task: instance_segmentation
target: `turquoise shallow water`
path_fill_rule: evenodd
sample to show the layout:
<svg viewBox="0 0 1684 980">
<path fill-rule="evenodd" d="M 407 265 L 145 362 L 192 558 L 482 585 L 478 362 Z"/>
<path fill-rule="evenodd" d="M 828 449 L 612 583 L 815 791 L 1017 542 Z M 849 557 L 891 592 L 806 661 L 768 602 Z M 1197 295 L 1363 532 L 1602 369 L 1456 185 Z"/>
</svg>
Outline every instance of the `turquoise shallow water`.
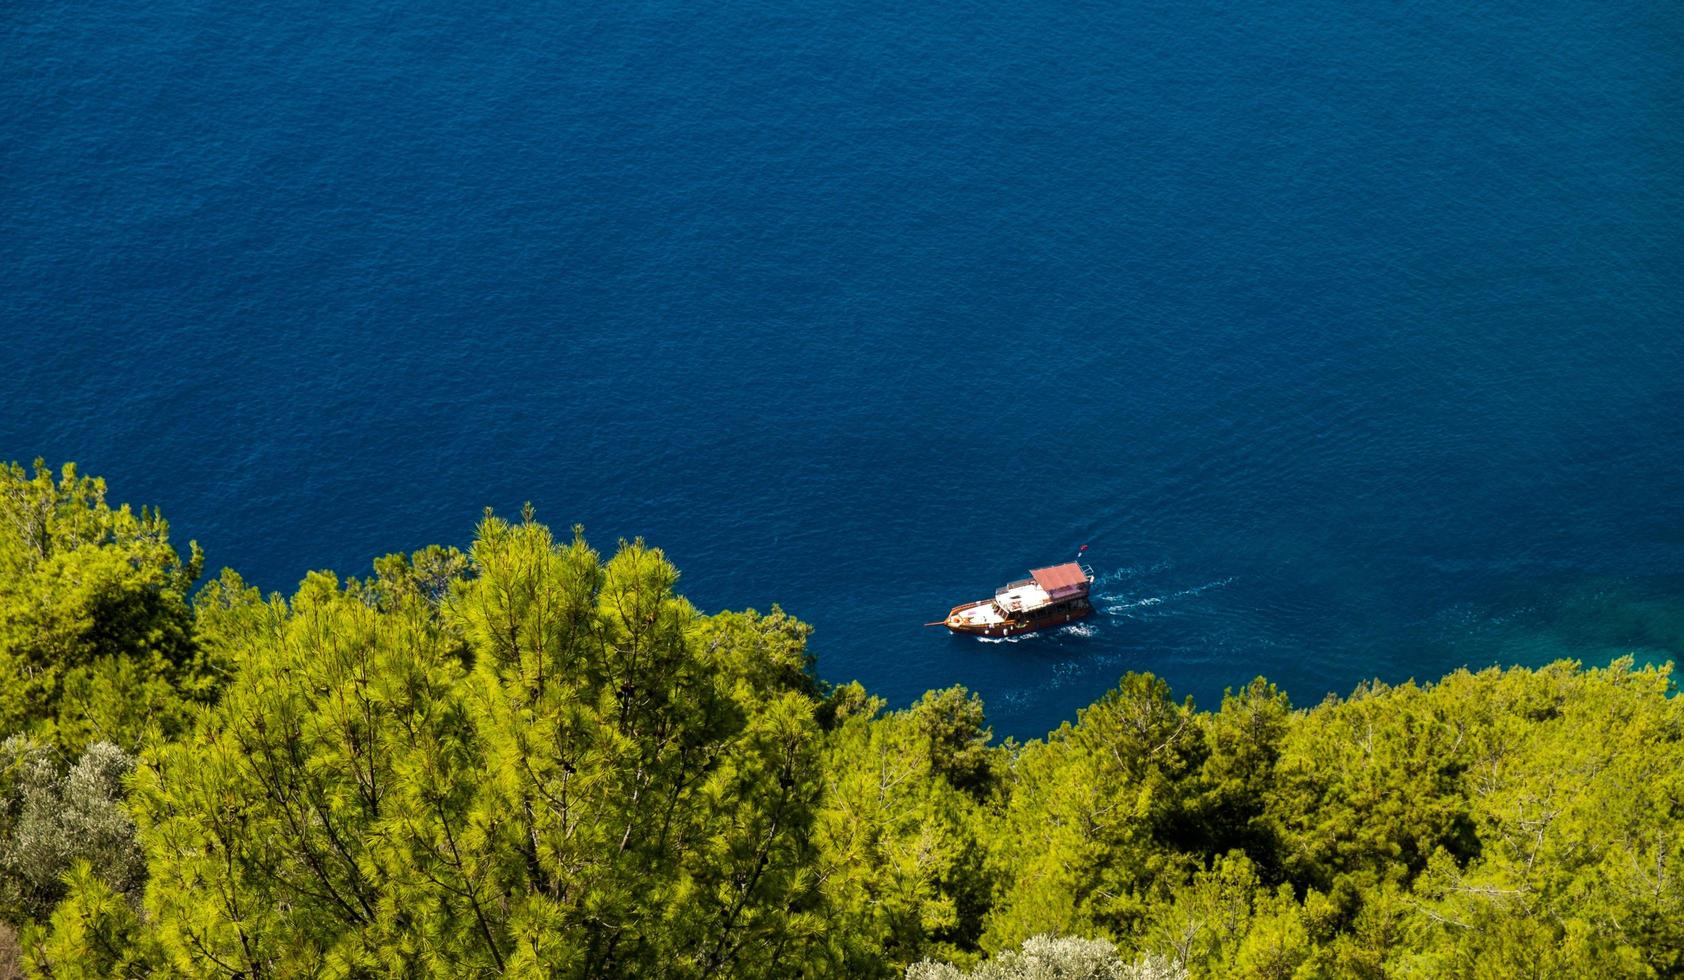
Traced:
<svg viewBox="0 0 1684 980">
<path fill-rule="evenodd" d="M 228 5 L 191 0 L 27 1 L 0 18 L 0 330 L 4 330 L 0 457 L 76 459 L 264 587 L 288 590 L 309 567 L 361 574 L 376 553 L 466 539 L 482 506 L 512 511 L 529 498 L 552 524 L 583 523 L 599 546 L 638 533 L 667 549 L 704 608 L 781 605 L 815 624 L 820 670 L 905 702 L 927 688 L 961 682 L 984 693 L 999 732 L 1039 735 L 1133 669 L 1154 670 L 1203 703 L 1263 672 L 1306 703 L 1369 678 L 1434 677 L 1455 666 L 1684 650 L 1684 46 L 1684 6 L 1624 4 L 1071 3 L 381 3 Z M 998 645 L 955 640 L 918 625 L 1086 542 L 1100 575 L 1101 614 L 1077 629 Z"/>
</svg>

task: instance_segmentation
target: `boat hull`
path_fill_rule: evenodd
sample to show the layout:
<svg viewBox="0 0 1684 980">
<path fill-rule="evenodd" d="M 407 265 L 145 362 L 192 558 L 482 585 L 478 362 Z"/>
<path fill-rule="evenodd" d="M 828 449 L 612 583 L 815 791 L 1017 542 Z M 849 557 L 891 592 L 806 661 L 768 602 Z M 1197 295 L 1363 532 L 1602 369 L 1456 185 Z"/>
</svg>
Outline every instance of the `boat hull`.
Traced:
<svg viewBox="0 0 1684 980">
<path fill-rule="evenodd" d="M 1004 638 L 1058 627 L 1091 616 L 1094 610 L 1086 599 L 1037 614 L 1009 618 L 1002 622 L 984 624 L 964 621 L 961 614 L 966 610 L 987 604 L 993 600 L 983 600 L 954 607 L 944 623 L 952 634 L 990 638 Z"/>
</svg>

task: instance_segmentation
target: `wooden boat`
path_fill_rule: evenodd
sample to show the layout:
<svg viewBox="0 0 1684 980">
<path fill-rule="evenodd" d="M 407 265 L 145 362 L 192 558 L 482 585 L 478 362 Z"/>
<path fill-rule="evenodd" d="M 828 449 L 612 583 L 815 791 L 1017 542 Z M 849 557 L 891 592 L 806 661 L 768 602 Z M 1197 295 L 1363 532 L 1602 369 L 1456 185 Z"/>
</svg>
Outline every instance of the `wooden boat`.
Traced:
<svg viewBox="0 0 1684 980">
<path fill-rule="evenodd" d="M 954 607 L 944 620 L 925 624 L 930 626 L 945 625 L 952 633 L 989 637 L 1005 637 L 1063 625 L 1093 614 L 1089 593 L 1094 577 L 1091 569 L 1076 562 L 1031 570 L 1030 578 L 1009 583 L 997 590 L 993 598 L 975 601 Z"/>
</svg>

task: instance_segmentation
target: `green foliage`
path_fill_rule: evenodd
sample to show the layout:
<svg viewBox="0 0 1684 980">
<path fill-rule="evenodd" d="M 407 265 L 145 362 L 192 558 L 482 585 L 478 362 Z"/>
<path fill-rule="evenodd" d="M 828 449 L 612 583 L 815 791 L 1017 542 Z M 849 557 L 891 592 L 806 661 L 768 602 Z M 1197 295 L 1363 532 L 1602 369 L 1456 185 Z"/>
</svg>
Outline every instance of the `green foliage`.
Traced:
<svg viewBox="0 0 1684 980">
<path fill-rule="evenodd" d="M 157 515 L 107 507 L 100 481 L 11 467 L 0 473 L 0 719 L 21 734 L 0 748 L 0 974 L 25 961 L 38 976 L 537 976 L 1037 978 L 1074 977 L 1655 977 L 1684 975 L 1684 707 L 1667 668 L 1577 665 L 1454 673 L 1434 684 L 1370 685 L 1302 711 L 1261 677 L 1201 713 L 1155 676 L 1134 674 L 1045 740 L 994 745 L 980 698 L 954 686 L 894 712 L 856 683 L 828 686 L 816 680 L 808 627 L 779 610 L 701 614 L 676 593 L 677 572 L 657 549 L 625 541 L 606 562 L 577 531 L 559 542 L 529 511 L 512 523 L 487 514 L 469 551 L 438 547 L 380 558 L 365 581 L 312 573 L 289 599 L 265 597 L 229 570 L 187 599 L 201 561 L 179 557 Z"/>
<path fill-rule="evenodd" d="M 1172 899 L 1156 913 L 1145 938 L 1145 945 L 1169 955 L 1174 961 L 1215 976 L 1234 964 L 1241 946 L 1251 932 L 1259 899 L 1266 896 L 1251 861 L 1242 854 L 1236 852 L 1216 858 L 1209 869 L 1195 872 L 1190 883 L 1178 889 Z"/>
<path fill-rule="evenodd" d="M 1684 953 L 1684 886 L 1670 865 L 1684 839 L 1684 711 L 1666 669 L 1635 669 L 1626 659 L 1598 671 L 1563 663 L 1536 670 L 1456 672 L 1435 686 L 1363 687 L 1348 701 L 1333 700 L 1287 719 L 1262 816 L 1280 842 L 1274 856 L 1288 882 L 1274 889 L 1240 850 L 1213 860 L 1152 915 L 1142 945 L 1189 965 L 1196 976 L 1676 976 Z"/>
<path fill-rule="evenodd" d="M 824 767 L 826 784 L 817 826 L 818 871 L 833 924 L 832 950 L 844 976 L 895 975 L 920 957 L 963 958 L 976 949 L 989 899 L 990 877 L 984 868 L 983 811 L 975 798 L 974 778 L 990 767 L 986 759 L 958 767 L 969 793 L 951 782 L 955 750 L 975 756 L 994 751 L 975 741 L 988 736 L 963 722 L 955 738 L 949 714 L 942 710 L 942 732 L 932 736 L 931 697 L 909 711 L 877 716 L 874 710 L 848 712 L 830 736 Z M 960 706 L 972 702 L 955 688 Z"/>
<path fill-rule="evenodd" d="M 820 925 L 803 910 L 816 898 L 806 836 L 818 790 L 818 737 L 810 676 L 790 671 L 805 663 L 804 629 L 781 617 L 736 616 L 707 624 L 672 590 L 678 574 L 660 553 L 634 541 L 603 566 L 576 530 L 571 544 L 556 545 L 543 525 L 486 519 L 472 552 L 476 576 L 447 606 L 448 617 L 468 636 L 475 652 L 474 703 L 492 777 L 483 785 L 486 812 L 500 815 L 486 846 L 498 857 L 511 899 L 509 968 L 517 972 L 644 973 L 659 969 L 680 975 L 769 969 Z"/>
<path fill-rule="evenodd" d="M 1278 778 L 1277 767 L 1283 742 L 1293 720 L 1287 696 L 1261 677 L 1238 692 L 1225 692 L 1219 712 L 1199 715 L 1204 744 L 1204 758 L 1196 784 L 1198 788 L 1181 846 L 1205 855 L 1224 854 L 1233 849 L 1242 849 L 1267 878 L 1278 880 L 1282 872 L 1276 865 L 1279 843 L 1265 811 L 1268 794 Z"/>
<path fill-rule="evenodd" d="M 1008 800 L 992 843 L 991 863 L 1005 892 L 990 914 L 984 944 L 993 950 L 1008 947 L 1048 929 L 1067 934 L 1125 937 L 1136 933 L 1147 910 L 1190 870 L 1190 856 L 1172 846 L 1187 820 L 1191 784 L 1205 754 L 1191 702 L 1175 703 L 1165 682 L 1149 675 L 1128 674 L 1117 688 L 1045 739 L 1022 747 L 1011 769 Z"/>
<path fill-rule="evenodd" d="M 1150 956 L 1128 963 L 1110 941 L 1044 935 L 1028 938 L 1020 947 L 1006 950 L 984 962 L 968 973 L 946 963 L 928 960 L 912 965 L 905 973 L 906 980 L 1062 980 L 1187 980 L 1187 971 L 1183 966 L 1161 957 Z"/>
<path fill-rule="evenodd" d="M 927 754 L 933 774 L 940 776 L 953 786 L 984 799 L 995 787 L 997 765 L 1002 761 L 1000 753 L 989 746 L 993 732 L 985 725 L 983 703 L 977 695 L 956 686 L 944 690 L 927 692 L 912 708 L 911 714 L 920 732 L 928 743 Z"/>
<path fill-rule="evenodd" d="M 133 749 L 151 725 L 170 735 L 185 726 L 186 710 L 181 692 L 199 690 L 186 593 L 203 565 L 196 544 L 185 561 L 168 543 L 168 524 L 155 513 L 108 506 L 103 480 L 79 477 L 73 465 L 66 465 L 58 482 L 39 459 L 32 475 L 15 463 L 0 467 L 0 677 L 0 732 L 27 732 L 74 754 L 90 741 L 105 740 Z"/>
<path fill-rule="evenodd" d="M 407 602 L 421 602 L 434 609 L 438 609 L 449 595 L 453 586 L 467 579 L 470 569 L 468 557 L 457 549 L 432 545 L 412 554 L 394 553 L 375 560 L 376 577 L 367 586 L 366 594 L 369 600 L 386 609 L 396 608 Z"/>
<path fill-rule="evenodd" d="M 1442 850 L 1461 861 L 1478 851 L 1462 782 L 1470 744 L 1459 732 L 1443 695 L 1411 684 L 1390 688 L 1376 684 L 1360 688 L 1348 701 L 1326 703 L 1287 732 L 1267 806 L 1279 845 L 1280 860 L 1291 878 L 1327 891 L 1368 890 L 1384 882 L 1406 882 L 1422 871 L 1435 851 Z"/>
<path fill-rule="evenodd" d="M 0 919 L 19 922 L 46 917 L 65 893 L 64 875 L 79 861 L 92 864 L 108 888 L 129 899 L 137 897 L 145 880 L 145 864 L 135 841 L 135 827 L 121 807 L 124 779 L 133 769 L 135 761 L 110 743 L 95 743 L 67 771 L 59 766 L 51 749 L 16 735 L 0 744 Z"/>
<path fill-rule="evenodd" d="M 486 519 L 466 569 L 451 570 L 446 596 L 412 584 L 413 561 L 384 562 L 377 581 L 343 586 L 329 574 L 312 574 L 287 604 L 261 603 L 235 580 L 221 582 L 199 613 L 238 674 L 189 740 L 158 748 L 137 777 L 132 801 L 152 876 L 145 898 L 150 925 L 173 970 L 192 975 L 237 972 L 248 976 L 416 974 L 763 974 L 821 935 L 810 836 L 820 785 L 816 685 L 806 670 L 805 627 L 782 615 L 735 614 L 706 621 L 671 591 L 677 574 L 658 552 L 633 542 L 603 565 L 580 537 L 558 545 L 541 524 Z"/>
<path fill-rule="evenodd" d="M 398 779 L 400 757 L 414 744 L 436 752 L 449 743 L 453 659 L 428 619 L 414 610 L 386 617 L 340 589 L 333 577 L 315 573 L 304 581 L 286 618 L 247 638 L 257 645 L 242 654 L 240 673 L 188 742 L 172 744 L 150 758 L 137 777 L 133 805 L 152 874 L 146 904 L 176 968 L 191 974 L 222 967 L 256 975 L 361 972 L 406 961 L 413 952 L 382 940 L 404 930 L 405 910 L 393 905 L 387 885 L 403 872 L 396 853 L 419 833 L 396 804 L 416 787 Z"/>
<path fill-rule="evenodd" d="M 1424 905 L 1428 952 L 1419 959 L 1446 977 L 1509 974 L 1620 977 L 1684 972 L 1684 885 L 1673 866 L 1684 842 L 1684 704 L 1672 696 L 1669 676 L 1654 669 L 1635 670 L 1625 659 L 1603 670 L 1579 671 L 1561 663 L 1536 672 L 1452 676 L 1440 689 L 1467 707 L 1455 717 L 1471 744 L 1466 790 L 1480 855 L 1464 864 L 1436 854 L 1415 888 Z"/>
<path fill-rule="evenodd" d="M 110 887 L 87 861 L 78 862 L 64 878 L 69 895 L 54 911 L 47 929 L 33 928 L 28 940 L 32 946 L 29 962 L 37 976 L 59 980 L 95 980 L 99 978 L 152 976 L 166 965 L 156 941 L 147 930 L 127 897 Z"/>
<path fill-rule="evenodd" d="M 257 588 L 249 586 L 233 569 L 223 569 L 219 577 L 205 584 L 192 599 L 193 631 L 200 669 L 188 676 L 183 685 L 196 701 L 213 701 L 219 689 L 238 669 L 244 652 L 261 648 L 261 638 L 287 616 L 285 603 L 276 595 L 266 602 Z"/>
</svg>

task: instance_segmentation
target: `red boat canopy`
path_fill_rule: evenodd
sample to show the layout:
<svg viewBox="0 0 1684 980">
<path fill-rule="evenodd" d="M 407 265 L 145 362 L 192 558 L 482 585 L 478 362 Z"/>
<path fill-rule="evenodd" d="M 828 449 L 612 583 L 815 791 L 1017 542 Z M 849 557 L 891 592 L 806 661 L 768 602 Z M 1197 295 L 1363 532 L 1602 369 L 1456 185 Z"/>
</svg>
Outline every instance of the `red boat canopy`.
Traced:
<svg viewBox="0 0 1684 980">
<path fill-rule="evenodd" d="M 1088 580 L 1086 573 L 1078 563 L 1072 562 L 1065 564 L 1032 570 L 1031 575 L 1037 585 L 1041 588 L 1052 598 L 1059 598 L 1087 590 Z"/>
</svg>

